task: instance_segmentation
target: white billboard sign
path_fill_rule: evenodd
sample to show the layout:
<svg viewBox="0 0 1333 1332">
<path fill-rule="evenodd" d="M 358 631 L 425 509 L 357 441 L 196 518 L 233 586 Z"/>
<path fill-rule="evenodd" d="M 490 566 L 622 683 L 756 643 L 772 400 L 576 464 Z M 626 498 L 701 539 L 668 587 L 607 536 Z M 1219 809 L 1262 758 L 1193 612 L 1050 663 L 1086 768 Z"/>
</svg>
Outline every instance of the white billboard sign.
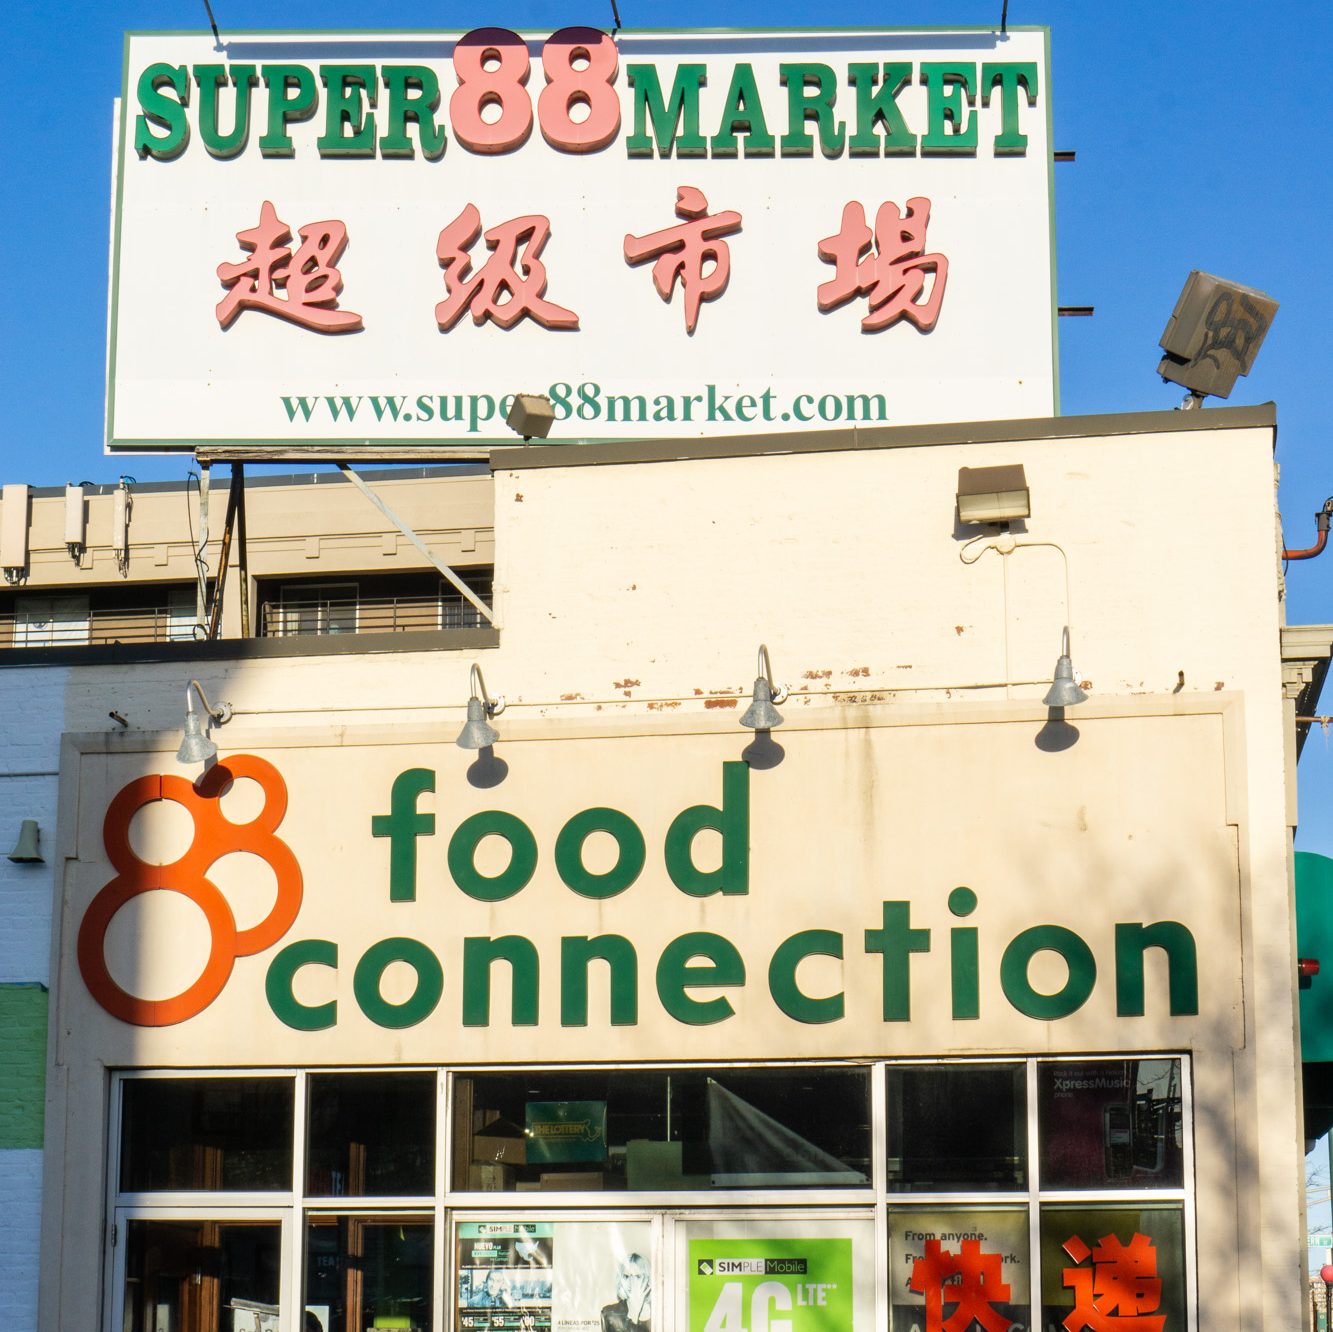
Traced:
<svg viewBox="0 0 1333 1332">
<path fill-rule="evenodd" d="M 491 27 L 463 35 L 361 34 L 250 35 L 134 34 L 127 39 L 119 134 L 112 264 L 107 439 L 110 452 L 262 445 L 327 456 L 363 448 L 478 452 L 501 440 L 510 394 L 546 392 L 556 408 L 551 441 L 737 434 L 838 426 L 1050 415 L 1055 406 L 1048 60 L 1045 30 L 610 34 L 586 27 L 528 36 Z"/>
</svg>

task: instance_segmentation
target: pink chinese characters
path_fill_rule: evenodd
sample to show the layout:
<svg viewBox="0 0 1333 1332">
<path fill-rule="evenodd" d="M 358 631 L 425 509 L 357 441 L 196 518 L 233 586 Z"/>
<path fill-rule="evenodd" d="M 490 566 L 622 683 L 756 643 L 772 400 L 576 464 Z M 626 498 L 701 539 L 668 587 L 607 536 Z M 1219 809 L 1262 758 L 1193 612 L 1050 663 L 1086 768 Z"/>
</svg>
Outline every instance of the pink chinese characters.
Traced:
<svg viewBox="0 0 1333 1332">
<path fill-rule="evenodd" d="M 293 255 L 290 246 L 292 238 L 290 227 L 278 217 L 271 201 L 262 204 L 258 226 L 236 233 L 242 249 L 250 254 L 239 262 L 219 264 L 217 275 L 228 292 L 215 308 L 216 319 L 225 331 L 244 310 L 253 309 L 322 333 L 340 333 L 361 330 L 362 315 L 336 308 L 343 283 L 336 265 L 348 241 L 345 223 L 331 219 L 299 227 L 300 244 Z"/>
</svg>

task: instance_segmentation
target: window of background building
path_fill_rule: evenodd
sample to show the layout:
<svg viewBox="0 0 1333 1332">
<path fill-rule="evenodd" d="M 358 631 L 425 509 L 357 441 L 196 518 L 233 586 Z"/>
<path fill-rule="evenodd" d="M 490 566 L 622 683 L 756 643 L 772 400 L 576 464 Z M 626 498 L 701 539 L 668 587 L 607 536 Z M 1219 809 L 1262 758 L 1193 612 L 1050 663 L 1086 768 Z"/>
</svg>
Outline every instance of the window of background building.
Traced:
<svg viewBox="0 0 1333 1332">
<path fill-rule="evenodd" d="M 311 634 L 390 633 L 485 627 L 485 622 L 477 608 L 434 570 L 372 574 L 349 574 L 340 578 L 262 580 L 259 586 L 259 622 L 262 636 L 279 637 Z M 458 569 L 459 576 L 487 605 L 491 604 L 493 571 L 490 566 Z"/>
<path fill-rule="evenodd" d="M 196 592 L 193 584 L 135 583 L 87 588 L 76 593 L 19 593 L 0 596 L 0 648 L 55 648 L 107 644 L 128 644 L 194 640 L 196 619 Z"/>
</svg>

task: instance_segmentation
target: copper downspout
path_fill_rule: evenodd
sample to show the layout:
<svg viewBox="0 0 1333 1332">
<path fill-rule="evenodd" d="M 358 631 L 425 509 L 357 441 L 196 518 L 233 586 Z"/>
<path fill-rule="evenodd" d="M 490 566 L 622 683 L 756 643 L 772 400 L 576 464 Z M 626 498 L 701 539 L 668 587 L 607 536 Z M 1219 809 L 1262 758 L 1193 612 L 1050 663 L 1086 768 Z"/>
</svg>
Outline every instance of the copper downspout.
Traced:
<svg viewBox="0 0 1333 1332">
<path fill-rule="evenodd" d="M 1333 496 L 1326 500 L 1322 509 L 1316 514 L 1317 528 L 1317 542 L 1311 547 L 1300 550 L 1283 550 L 1282 557 L 1285 561 L 1309 559 L 1319 555 L 1326 546 L 1330 525 L 1330 515 L 1333 515 Z"/>
</svg>

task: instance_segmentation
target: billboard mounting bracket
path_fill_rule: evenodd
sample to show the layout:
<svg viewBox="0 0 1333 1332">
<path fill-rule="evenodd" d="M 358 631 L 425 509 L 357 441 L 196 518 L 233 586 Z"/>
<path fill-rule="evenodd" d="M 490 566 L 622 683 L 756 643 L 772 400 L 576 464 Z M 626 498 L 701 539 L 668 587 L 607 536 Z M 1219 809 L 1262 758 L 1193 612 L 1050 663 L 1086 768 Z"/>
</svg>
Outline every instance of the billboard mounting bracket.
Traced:
<svg viewBox="0 0 1333 1332">
<path fill-rule="evenodd" d="M 453 569 L 438 557 L 403 519 L 396 514 L 388 505 L 348 463 L 337 462 L 339 469 L 370 501 L 422 554 L 460 594 L 473 605 L 489 624 L 494 624 L 493 612 Z"/>
</svg>

